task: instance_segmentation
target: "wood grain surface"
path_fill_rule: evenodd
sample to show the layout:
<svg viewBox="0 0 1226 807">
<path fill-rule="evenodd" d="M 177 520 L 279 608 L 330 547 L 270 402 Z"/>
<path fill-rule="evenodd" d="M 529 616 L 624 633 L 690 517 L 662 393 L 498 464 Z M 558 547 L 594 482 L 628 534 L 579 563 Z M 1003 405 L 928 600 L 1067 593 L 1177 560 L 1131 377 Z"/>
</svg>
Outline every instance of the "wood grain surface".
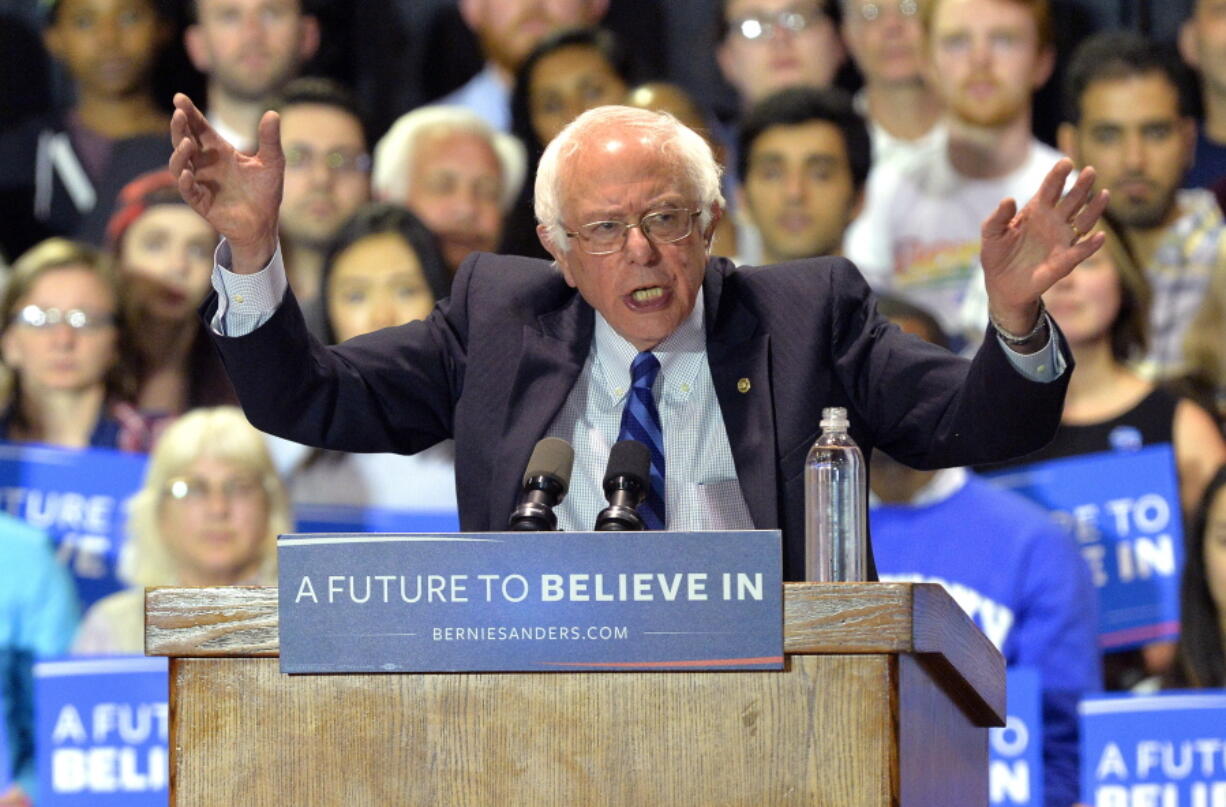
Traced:
<svg viewBox="0 0 1226 807">
<path fill-rule="evenodd" d="M 173 714 L 172 805 L 464 805 L 830 805 L 834 807 L 886 807 L 895 803 L 896 759 L 890 658 L 876 655 L 795 656 L 784 673 L 419 674 L 332 676 L 283 676 L 272 659 L 175 659 L 171 672 L 178 698 Z M 926 741 L 939 752 L 940 737 Z"/>
</svg>

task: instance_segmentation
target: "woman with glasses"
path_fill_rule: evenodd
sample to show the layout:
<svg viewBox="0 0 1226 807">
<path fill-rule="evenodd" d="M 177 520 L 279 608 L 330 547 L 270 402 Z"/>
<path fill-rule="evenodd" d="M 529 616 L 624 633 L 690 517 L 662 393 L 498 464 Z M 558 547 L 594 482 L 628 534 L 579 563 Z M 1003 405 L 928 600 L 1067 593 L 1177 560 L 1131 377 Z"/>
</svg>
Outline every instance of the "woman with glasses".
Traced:
<svg viewBox="0 0 1226 807">
<path fill-rule="evenodd" d="M 0 417 L 0 441 L 50 444 L 67 448 L 100 447 L 146 452 L 152 441 L 151 422 L 134 407 L 132 378 L 122 360 L 128 354 L 128 332 L 121 312 L 119 289 L 104 257 L 92 248 L 54 237 L 35 246 L 16 261 L 0 302 L 0 348 L 5 366 L 0 381 L 0 399 L 6 401 Z"/>
<path fill-rule="evenodd" d="M 130 502 L 129 541 L 121 556 L 120 577 L 135 586 L 100 600 L 85 615 L 73 651 L 85 654 L 143 653 L 144 643 L 144 587 L 153 585 L 214 586 L 275 583 L 276 536 L 292 530 L 286 494 L 265 447 L 264 438 L 235 406 L 195 409 L 167 428 L 152 451 L 144 485 Z"/>
<path fill-rule="evenodd" d="M 136 383 L 136 405 L 143 411 L 175 416 L 195 407 L 238 403 L 225 372 L 196 312 L 210 285 L 213 253 L 218 238 L 210 225 L 183 202 L 172 176 L 166 169 L 141 175 L 126 185 L 119 195 L 106 234 L 118 275 L 124 286 L 127 318 L 133 335 L 132 367 Z"/>
</svg>

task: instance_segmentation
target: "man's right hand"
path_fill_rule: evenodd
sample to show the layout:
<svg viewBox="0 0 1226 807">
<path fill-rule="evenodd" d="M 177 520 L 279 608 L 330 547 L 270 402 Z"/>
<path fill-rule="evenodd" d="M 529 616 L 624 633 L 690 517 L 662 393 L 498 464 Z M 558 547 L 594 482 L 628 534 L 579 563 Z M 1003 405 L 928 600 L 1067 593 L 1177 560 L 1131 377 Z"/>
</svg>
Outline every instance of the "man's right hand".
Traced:
<svg viewBox="0 0 1226 807">
<path fill-rule="evenodd" d="M 230 243 L 234 273 L 249 274 L 262 270 L 277 248 L 278 213 L 281 200 L 284 174 L 284 157 L 280 143 L 279 118 L 275 112 L 266 112 L 259 123 L 258 150 L 254 155 L 243 154 L 232 147 L 214 130 L 200 111 L 186 95 L 179 93 L 174 96 L 174 110 L 171 120 L 171 139 L 173 148 L 169 168 L 185 201 Z"/>
</svg>

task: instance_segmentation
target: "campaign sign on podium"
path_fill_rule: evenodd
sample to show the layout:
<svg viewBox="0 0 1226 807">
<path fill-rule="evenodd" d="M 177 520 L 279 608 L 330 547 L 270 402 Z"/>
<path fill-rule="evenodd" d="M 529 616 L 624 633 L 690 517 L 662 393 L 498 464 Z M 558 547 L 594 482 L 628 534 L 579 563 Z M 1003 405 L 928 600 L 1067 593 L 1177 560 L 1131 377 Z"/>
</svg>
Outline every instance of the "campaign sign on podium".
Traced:
<svg viewBox="0 0 1226 807">
<path fill-rule="evenodd" d="M 123 587 L 117 576 L 118 561 L 125 540 L 126 500 L 141 488 L 147 460 L 146 455 L 107 449 L 65 449 L 47 446 L 0 444 L 0 504 L 6 512 L 48 533 L 55 543 L 57 555 L 73 576 L 83 608 Z"/>
<path fill-rule="evenodd" d="M 285 673 L 469 671 L 783 669 L 781 536 L 778 531 L 652 532 L 529 532 L 404 535 L 289 535 L 279 539 L 280 665 Z"/>
<path fill-rule="evenodd" d="M 1082 700 L 1080 707 L 1082 801 L 1095 807 L 1134 807 L 1139 804 L 1160 807 L 1226 807 L 1226 692 L 1205 690 L 1167 693 L 1149 696 L 1107 696 Z"/>
<path fill-rule="evenodd" d="M 168 796 L 168 659 L 118 656 L 45 661 L 35 664 L 36 743 L 40 788 L 39 807 L 165 807 Z"/>
<path fill-rule="evenodd" d="M 994 483 L 1027 496 L 1053 512 L 1054 516 L 1068 524 L 1090 569 L 1099 597 L 1099 646 L 1117 650 L 1179 635 L 1178 583 L 1183 560 L 1180 502 L 1171 445 L 1159 444 L 1132 451 L 1104 452 L 1043 462 L 988 475 Z"/>
</svg>

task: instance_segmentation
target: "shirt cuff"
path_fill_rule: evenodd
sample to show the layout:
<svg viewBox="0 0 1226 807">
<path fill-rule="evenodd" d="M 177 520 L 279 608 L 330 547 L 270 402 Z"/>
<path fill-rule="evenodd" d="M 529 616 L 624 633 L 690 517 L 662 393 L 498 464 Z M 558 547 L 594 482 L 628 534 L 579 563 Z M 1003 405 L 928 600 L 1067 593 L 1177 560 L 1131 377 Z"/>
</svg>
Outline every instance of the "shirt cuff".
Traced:
<svg viewBox="0 0 1226 807">
<path fill-rule="evenodd" d="M 1061 377 L 1066 369 L 1066 362 L 1060 350 L 1060 336 L 1053 324 L 1049 315 L 1045 312 L 1049 337 L 1045 346 L 1033 354 L 1021 354 L 997 335 L 997 339 L 1004 351 L 1007 358 L 1017 371 L 1029 380 L 1042 383 L 1048 383 Z"/>
<path fill-rule="evenodd" d="M 228 241 L 223 237 L 217 245 L 211 283 L 218 296 L 218 307 L 210 323 L 211 330 L 222 336 L 237 337 L 249 334 L 268 321 L 279 307 L 288 286 L 287 276 L 279 243 L 269 263 L 261 270 L 253 274 L 238 274 L 231 271 L 232 256 Z"/>
</svg>

